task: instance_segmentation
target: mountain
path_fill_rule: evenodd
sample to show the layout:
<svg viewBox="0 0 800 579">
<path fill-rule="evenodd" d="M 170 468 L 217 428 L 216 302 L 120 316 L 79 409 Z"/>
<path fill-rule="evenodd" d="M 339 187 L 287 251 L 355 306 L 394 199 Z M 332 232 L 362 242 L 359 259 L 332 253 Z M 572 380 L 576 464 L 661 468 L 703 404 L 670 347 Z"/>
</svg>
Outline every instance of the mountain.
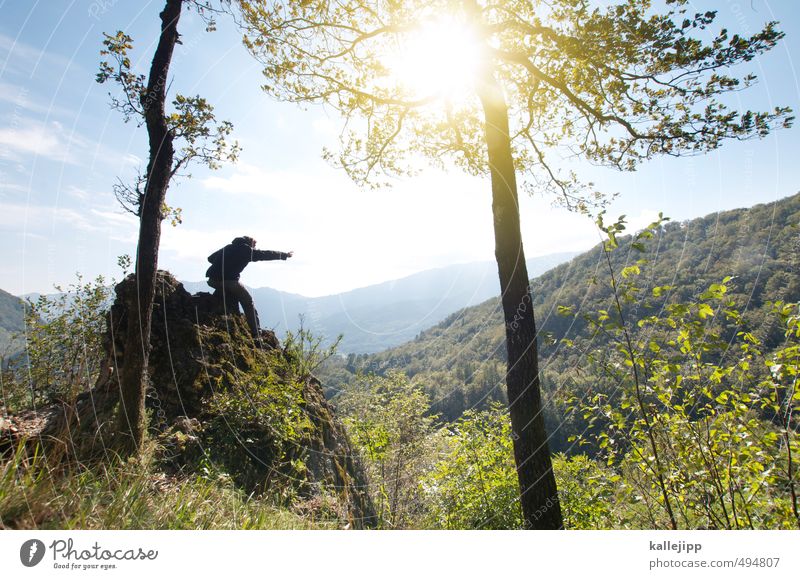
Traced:
<svg viewBox="0 0 800 579">
<path fill-rule="evenodd" d="M 635 303 L 628 308 L 633 317 L 653 313 L 668 300 L 686 302 L 726 276 L 732 276 L 730 296 L 743 309 L 745 318 L 752 327 L 757 327 L 768 347 L 777 345 L 782 336 L 778 329 L 765 324 L 768 301 L 800 301 L 800 198 L 799 194 L 773 203 L 718 213 L 693 220 L 663 225 L 648 243 L 640 282 L 645 291 L 657 286 L 673 286 L 655 310 L 639 309 Z M 505 349 L 502 316 L 498 296 L 479 304 L 454 313 L 407 343 L 380 353 L 330 361 L 321 376 L 331 393 L 345 387 L 356 371 L 374 372 L 382 375 L 395 370 L 404 372 L 424 387 L 433 399 L 433 410 L 449 420 L 457 418 L 466 409 L 483 406 L 489 400 L 504 400 Z M 532 280 L 533 303 L 540 334 L 540 357 L 546 397 L 563 372 L 574 364 L 571 354 L 558 346 L 561 338 L 590 339 L 580 314 L 611 308 L 611 294 L 607 283 L 594 283 L 609 277 L 602 245 L 590 250 Z M 616 272 L 640 259 L 641 254 L 633 249 L 630 236 L 618 239 L 621 247 L 610 256 Z M 558 316 L 558 306 L 571 306 L 578 315 L 573 317 Z M 564 440 L 553 442 L 556 449 Z"/>
<path fill-rule="evenodd" d="M 491 262 L 477 262 L 449 266 L 420 272 L 407 277 L 328 296 L 311 298 L 267 288 L 255 288 L 251 290 L 262 325 L 278 333 L 288 330 L 297 331 L 301 315 L 304 327 L 329 343 L 340 334 L 344 336 L 338 351 L 346 353 L 374 353 L 412 339 L 420 332 L 432 326 L 457 310 L 479 303 L 500 292 L 495 263 Z M 573 257 L 576 253 L 557 253 L 527 260 L 530 275 L 538 275 Z M 205 282 L 184 282 L 185 287 L 190 291 L 210 291 Z"/>
<path fill-rule="evenodd" d="M 374 353 L 403 343 L 462 308 L 478 304 L 500 291 L 494 262 L 474 262 L 423 271 L 406 277 L 337 294 L 314 298 L 267 288 L 250 288 L 262 325 L 280 335 L 289 330 L 297 332 L 302 317 L 304 327 L 330 345 L 340 334 L 344 336 L 338 351 L 345 353 Z M 21 343 L 11 343 L 11 336 L 23 329 L 23 300 L 0 289 L 0 355 L 7 351 L 11 354 L 21 349 Z M 530 275 L 538 275 L 573 257 L 575 252 L 563 252 L 529 259 L 527 263 Z M 182 282 L 189 292 L 212 291 L 205 282 Z M 35 301 L 41 294 L 26 294 L 25 298 Z M 59 297 L 63 294 L 47 294 L 49 298 Z"/>
<path fill-rule="evenodd" d="M 5 358 L 17 352 L 21 349 L 21 344 L 16 336 L 24 330 L 24 304 L 23 300 L 0 289 L 0 358 Z"/>
</svg>

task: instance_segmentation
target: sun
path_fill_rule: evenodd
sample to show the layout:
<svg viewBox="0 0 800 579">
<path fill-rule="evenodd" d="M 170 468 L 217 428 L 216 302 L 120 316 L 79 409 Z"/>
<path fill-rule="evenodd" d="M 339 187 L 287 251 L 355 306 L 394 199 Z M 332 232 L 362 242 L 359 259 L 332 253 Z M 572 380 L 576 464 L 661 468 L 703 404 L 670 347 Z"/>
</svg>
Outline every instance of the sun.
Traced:
<svg viewBox="0 0 800 579">
<path fill-rule="evenodd" d="M 477 32 L 463 20 L 453 17 L 440 17 L 424 23 L 403 37 L 395 52 L 387 63 L 397 85 L 405 93 L 415 98 L 439 97 L 451 100 L 458 100 L 471 93 L 478 73 L 482 56 L 481 42 Z"/>
</svg>

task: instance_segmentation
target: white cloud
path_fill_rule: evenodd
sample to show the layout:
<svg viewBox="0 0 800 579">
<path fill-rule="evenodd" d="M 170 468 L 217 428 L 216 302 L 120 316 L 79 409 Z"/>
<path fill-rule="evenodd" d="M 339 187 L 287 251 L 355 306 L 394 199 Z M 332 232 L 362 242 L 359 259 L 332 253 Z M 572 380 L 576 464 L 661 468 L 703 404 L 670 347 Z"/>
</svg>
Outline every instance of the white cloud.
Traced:
<svg viewBox="0 0 800 579">
<path fill-rule="evenodd" d="M 30 189 L 28 186 L 21 185 L 16 183 L 2 182 L 4 183 L 0 183 L 0 194 L 5 194 L 11 192 L 24 193 L 28 193 Z"/>
<path fill-rule="evenodd" d="M 86 150 L 88 141 L 76 133 L 67 131 L 60 122 L 42 123 L 26 119 L 13 125 L 0 128 L 0 158 L 16 161 L 27 155 L 41 156 L 59 162 L 77 164 L 78 153 Z"/>
<path fill-rule="evenodd" d="M 130 153 L 124 153 L 122 157 L 124 164 L 129 165 L 134 167 L 138 167 L 142 166 L 143 162 L 142 158 L 134 154 Z"/>
<path fill-rule="evenodd" d="M 21 204 L 15 203 L 0 203 L 0 225 L 10 230 L 27 233 L 29 229 L 35 232 L 40 232 L 48 228 L 52 229 L 63 224 L 71 225 L 78 228 L 87 228 L 85 215 L 72 209 L 61 207 Z"/>
<path fill-rule="evenodd" d="M 200 181 L 206 189 L 234 194 L 266 196 L 278 200 L 286 200 L 295 195 L 300 194 L 305 196 L 312 195 L 328 196 L 333 189 L 337 194 L 347 190 L 354 190 L 358 188 L 342 174 L 332 170 L 321 162 L 310 163 L 306 170 L 267 170 L 257 166 L 239 162 L 233 171 L 222 175 L 212 175 Z"/>
<path fill-rule="evenodd" d="M 99 234 L 110 240 L 124 242 L 135 242 L 137 233 L 137 220 L 133 215 L 122 212 L 106 211 L 92 208 L 84 210 L 61 206 L 52 206 L 12 203 L 0 203 L 0 226 L 19 234 L 28 235 L 45 235 L 49 237 L 60 235 L 66 230 L 76 230 L 92 234 Z"/>
<path fill-rule="evenodd" d="M 41 66 L 45 66 L 54 70 L 64 70 L 75 65 L 73 61 L 57 53 L 48 52 L 20 41 L 4 34 L 0 33 L 0 59 L 4 64 L 5 74 L 10 72 L 24 74 L 29 77 L 36 73 L 37 69 Z"/>
<path fill-rule="evenodd" d="M 0 82 L 0 101 L 9 103 L 17 114 L 20 110 L 25 110 L 33 113 L 62 116 L 67 115 L 71 115 L 72 111 L 54 104 L 45 102 L 37 97 L 31 95 L 30 89 L 12 84 Z"/>
<path fill-rule="evenodd" d="M 207 256 L 219 248 L 229 243 L 234 238 L 242 234 L 239 230 L 229 229 L 218 229 L 211 231 L 192 229 L 183 225 L 172 227 L 165 224 L 162 229 L 161 250 L 167 252 L 171 255 L 170 259 L 183 260 L 195 260 L 205 264 Z"/>
<path fill-rule="evenodd" d="M 72 185 L 68 185 L 65 190 L 65 194 L 71 197 L 80 201 L 85 201 L 89 199 L 93 194 L 85 189 Z"/>
<path fill-rule="evenodd" d="M 219 221 L 236 219 L 237 230 L 228 229 L 218 240 L 220 246 L 246 231 L 259 240 L 259 248 L 296 251 L 295 258 L 283 266 L 252 266 L 243 279 L 251 286 L 264 285 L 307 295 L 329 294 L 404 276 L 422 270 L 463 262 L 494 260 L 494 240 L 490 182 L 486 179 L 470 177 L 460 173 L 447 174 L 430 170 L 412 179 L 399 179 L 392 189 L 361 190 L 342 173 L 318 161 L 303 172 L 271 171 L 244 164 L 226 176 L 214 176 L 203 181 L 204 187 L 235 196 L 231 201 L 234 209 L 220 214 Z M 587 249 L 598 242 L 596 230 L 590 219 L 562 210 L 554 210 L 548 202 L 524 196 L 520 199 L 525 247 L 528 257 L 551 253 Z M 187 235 L 182 255 L 187 255 L 211 233 L 197 232 L 195 245 Z M 206 244 L 192 256 L 202 260 L 215 248 Z"/>
<path fill-rule="evenodd" d="M 494 248 L 488 186 L 483 181 L 457 174 L 449 175 L 432 172 L 411 180 L 398 180 L 394 189 L 361 190 L 343 174 L 318 161 L 304 172 L 270 171 L 247 165 L 239 166 L 231 175 L 210 177 L 202 182 L 207 188 L 237 196 L 231 202 L 243 211 L 233 211 L 219 219 L 236 219 L 237 229 L 221 236 L 220 243 L 227 243 L 233 236 L 248 232 L 259 240 L 259 247 L 297 252 L 291 263 L 278 267 L 255 267 L 248 269 L 246 283 L 253 285 L 266 285 L 309 295 L 332 293 L 400 277 L 420 270 L 462 262 L 491 259 Z M 212 248 L 197 257 L 205 258 Z"/>
</svg>

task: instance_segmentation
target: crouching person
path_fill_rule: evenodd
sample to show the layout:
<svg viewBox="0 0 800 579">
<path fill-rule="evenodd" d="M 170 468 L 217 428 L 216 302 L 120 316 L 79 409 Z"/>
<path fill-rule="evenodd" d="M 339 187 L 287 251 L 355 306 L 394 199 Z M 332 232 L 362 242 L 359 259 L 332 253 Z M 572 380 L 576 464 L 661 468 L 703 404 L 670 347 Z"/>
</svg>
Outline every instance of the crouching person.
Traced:
<svg viewBox="0 0 800 579">
<path fill-rule="evenodd" d="M 231 243 L 211 254 L 207 259 L 211 264 L 206 273 L 208 285 L 222 294 L 223 300 L 227 303 L 233 300 L 242 306 L 251 334 L 256 339 L 259 335 L 260 325 L 252 297 L 245 287 L 239 281 L 241 272 L 252 261 L 285 260 L 293 256 L 293 252 L 284 252 L 255 249 L 257 243 L 252 237 L 244 236 L 235 238 Z"/>
</svg>

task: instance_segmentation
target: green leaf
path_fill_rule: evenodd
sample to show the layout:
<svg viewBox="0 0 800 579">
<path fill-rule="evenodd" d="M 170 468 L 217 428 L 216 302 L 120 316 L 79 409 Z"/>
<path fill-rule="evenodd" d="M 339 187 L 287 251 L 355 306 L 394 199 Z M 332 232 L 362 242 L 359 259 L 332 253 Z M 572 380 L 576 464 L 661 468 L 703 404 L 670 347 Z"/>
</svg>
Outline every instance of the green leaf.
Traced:
<svg viewBox="0 0 800 579">
<path fill-rule="evenodd" d="M 701 303 L 698 307 L 698 316 L 702 319 L 706 319 L 709 315 L 713 317 L 714 313 L 713 309 L 707 304 Z"/>
<path fill-rule="evenodd" d="M 638 265 L 634 265 L 623 268 L 621 273 L 624 278 L 627 278 L 632 275 L 640 275 L 641 271 Z"/>
</svg>

